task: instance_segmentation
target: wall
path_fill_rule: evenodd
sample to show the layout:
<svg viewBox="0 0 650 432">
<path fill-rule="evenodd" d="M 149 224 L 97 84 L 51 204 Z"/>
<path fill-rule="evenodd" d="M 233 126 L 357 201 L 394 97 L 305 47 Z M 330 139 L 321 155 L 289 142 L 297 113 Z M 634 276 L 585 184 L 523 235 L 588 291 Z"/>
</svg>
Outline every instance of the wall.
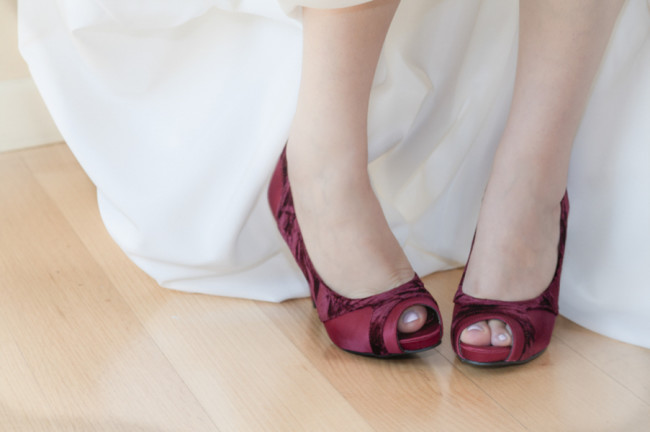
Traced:
<svg viewBox="0 0 650 432">
<path fill-rule="evenodd" d="M 32 80 L 27 66 L 19 54 L 17 44 L 17 0 L 0 0 L 0 152 L 56 142 L 62 139 L 47 110 Z"/>
</svg>

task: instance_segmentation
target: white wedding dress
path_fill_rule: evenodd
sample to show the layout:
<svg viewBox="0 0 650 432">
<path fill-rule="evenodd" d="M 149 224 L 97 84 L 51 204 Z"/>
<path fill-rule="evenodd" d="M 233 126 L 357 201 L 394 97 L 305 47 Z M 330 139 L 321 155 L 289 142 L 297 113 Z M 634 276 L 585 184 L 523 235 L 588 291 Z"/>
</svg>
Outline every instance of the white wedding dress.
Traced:
<svg viewBox="0 0 650 432">
<path fill-rule="evenodd" d="M 132 260 L 165 287 L 179 290 L 274 301 L 308 295 L 307 286 L 278 234 L 266 202 L 266 185 L 286 139 L 295 104 L 301 63 L 300 5 L 340 7 L 355 4 L 363 0 L 163 0 L 134 2 L 127 0 L 19 0 L 20 48 L 47 105 L 68 144 L 98 189 L 99 210 L 110 234 Z M 510 0 L 403 0 L 391 27 L 374 82 L 369 120 L 370 169 L 374 187 L 393 230 L 419 275 L 464 265 L 466 259 L 492 157 L 509 108 L 517 50 L 518 2 Z M 562 314 L 583 326 L 624 341 L 650 348 L 650 0 L 629 0 L 619 19 L 600 70 L 573 151 L 569 183 L 571 207 L 560 307 Z"/>
</svg>

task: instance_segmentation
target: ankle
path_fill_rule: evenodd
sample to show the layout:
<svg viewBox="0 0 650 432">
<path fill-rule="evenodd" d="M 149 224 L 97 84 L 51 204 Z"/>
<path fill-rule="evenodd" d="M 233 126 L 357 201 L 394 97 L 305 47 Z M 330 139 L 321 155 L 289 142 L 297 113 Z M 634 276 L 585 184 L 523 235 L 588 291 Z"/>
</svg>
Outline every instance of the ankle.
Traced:
<svg viewBox="0 0 650 432">
<path fill-rule="evenodd" d="M 325 113 L 312 112 L 296 114 L 290 130 L 287 146 L 287 156 L 290 169 L 303 169 L 305 164 L 313 165 L 311 169 L 334 167 L 346 167 L 351 172 L 362 170 L 367 170 L 368 160 L 368 151 L 367 130 L 365 122 L 352 122 L 348 119 Z M 297 163 L 292 164 L 291 159 L 295 160 Z"/>
<path fill-rule="evenodd" d="M 525 199 L 535 203 L 538 208 L 552 209 L 557 207 L 563 198 L 567 185 L 568 167 L 562 166 L 524 155 L 496 155 L 492 170 L 485 193 L 486 197 L 497 198 L 519 201 Z M 535 161 L 531 165 L 530 161 Z"/>
<path fill-rule="evenodd" d="M 289 177 L 292 185 L 297 189 L 309 190 L 315 188 L 344 192 L 348 194 L 360 196 L 373 193 L 369 176 L 366 156 L 361 157 L 349 151 L 342 151 L 337 145 L 325 149 L 305 143 L 298 143 L 290 141 L 287 147 L 287 154 Z"/>
<path fill-rule="evenodd" d="M 497 206 L 502 211 L 513 204 L 520 210 L 527 210 L 542 214 L 555 213 L 559 210 L 561 201 L 566 191 L 566 182 L 562 181 L 545 181 L 543 177 L 536 177 L 535 174 L 528 173 L 519 175 L 511 174 L 509 179 L 501 178 L 494 176 L 489 180 L 485 193 L 482 207 Z M 507 203 L 509 205 L 504 207 L 503 203 Z"/>
</svg>

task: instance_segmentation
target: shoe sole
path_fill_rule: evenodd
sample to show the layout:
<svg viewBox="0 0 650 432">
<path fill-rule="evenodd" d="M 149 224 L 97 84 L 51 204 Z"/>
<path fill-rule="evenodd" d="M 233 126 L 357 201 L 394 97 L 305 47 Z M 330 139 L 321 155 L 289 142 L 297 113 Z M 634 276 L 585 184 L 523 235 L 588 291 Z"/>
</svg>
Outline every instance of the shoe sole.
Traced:
<svg viewBox="0 0 650 432">
<path fill-rule="evenodd" d="M 365 357 L 379 359 L 392 359 L 407 358 L 411 357 L 416 354 L 430 350 L 434 349 L 440 345 L 442 341 L 440 341 L 433 345 L 419 350 L 407 351 L 400 353 L 394 354 L 378 355 L 371 353 L 356 352 L 340 348 L 343 351 L 360 356 Z"/>
<path fill-rule="evenodd" d="M 498 368 L 508 366 L 513 366 L 522 365 L 527 363 L 535 359 L 545 352 L 546 348 L 543 349 L 543 350 L 536 354 L 524 360 L 516 361 L 510 361 L 488 362 L 479 362 L 470 360 L 457 356 L 461 362 L 472 366 L 486 368 Z"/>
</svg>

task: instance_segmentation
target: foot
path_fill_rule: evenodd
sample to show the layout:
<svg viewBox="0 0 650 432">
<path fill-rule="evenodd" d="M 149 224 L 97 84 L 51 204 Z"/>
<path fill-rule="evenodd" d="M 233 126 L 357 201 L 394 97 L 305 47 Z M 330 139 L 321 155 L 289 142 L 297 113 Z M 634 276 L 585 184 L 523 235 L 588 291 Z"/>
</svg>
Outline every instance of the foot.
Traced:
<svg viewBox="0 0 650 432">
<path fill-rule="evenodd" d="M 324 282 L 334 291 L 348 298 L 362 298 L 382 293 L 410 281 L 415 273 L 401 247 L 390 230 L 378 201 L 371 187 L 365 166 L 359 170 L 358 164 L 346 153 L 334 155 L 329 149 L 320 154 L 296 141 L 290 140 L 287 149 L 289 175 L 298 222 L 311 260 Z M 398 332 L 411 333 L 423 328 L 427 317 L 427 309 L 422 306 L 414 306 L 405 310 L 398 323 Z"/>
<path fill-rule="evenodd" d="M 505 188 L 488 188 L 482 206 L 473 251 L 467 266 L 463 289 L 466 294 L 478 298 L 508 301 L 519 301 L 535 298 L 547 288 L 553 278 L 557 264 L 557 251 L 559 235 L 560 203 L 561 198 L 552 197 L 548 199 L 540 198 L 544 194 L 537 194 L 514 182 L 516 186 Z M 461 333 L 460 340 L 464 343 L 477 346 L 512 346 L 512 334 L 509 327 L 499 320 L 479 321 L 468 327 Z"/>
</svg>

